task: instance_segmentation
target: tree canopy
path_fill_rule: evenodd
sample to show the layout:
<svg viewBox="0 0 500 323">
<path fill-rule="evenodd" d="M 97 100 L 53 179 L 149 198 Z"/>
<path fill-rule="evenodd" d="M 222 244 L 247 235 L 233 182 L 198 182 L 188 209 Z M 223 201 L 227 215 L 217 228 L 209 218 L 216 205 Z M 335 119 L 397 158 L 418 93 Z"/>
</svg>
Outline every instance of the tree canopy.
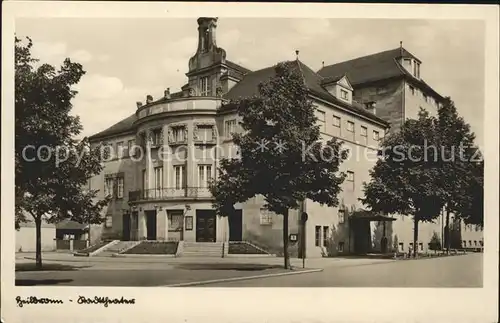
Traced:
<svg viewBox="0 0 500 323">
<path fill-rule="evenodd" d="M 64 219 L 69 219 L 82 223 L 102 223 L 100 212 L 109 200 L 97 200 L 97 191 L 88 189 L 88 179 L 102 171 L 102 159 L 100 147 L 91 149 L 87 139 L 76 139 L 83 128 L 78 117 L 70 115 L 72 107 L 71 101 L 77 93 L 72 86 L 78 83 L 85 72 L 81 65 L 66 58 L 58 69 L 48 64 L 40 64 L 38 60 L 31 56 L 32 41 L 27 37 L 27 43 L 16 37 L 15 42 L 15 163 L 16 225 L 29 220 L 28 214 L 32 216 L 37 228 L 37 264 L 41 265 L 39 228 L 42 221 L 56 223 Z"/>
<path fill-rule="evenodd" d="M 284 232 L 285 258 L 287 257 L 286 240 L 288 209 L 298 209 L 305 198 L 331 206 L 336 206 L 339 202 L 338 197 L 345 175 L 339 172 L 339 167 L 347 153 L 341 149 L 342 142 L 332 139 L 323 144 L 319 129 L 316 123 L 314 105 L 309 96 L 309 92 L 300 69 L 300 61 L 278 63 L 275 67 L 275 75 L 265 82 L 259 85 L 258 95 L 230 102 L 227 108 L 234 108 L 240 117 L 242 132 L 233 134 L 233 142 L 241 149 L 239 158 L 225 159 L 221 160 L 218 179 L 210 188 L 215 199 L 214 207 L 221 216 L 230 216 L 234 211 L 234 204 L 242 203 L 255 196 L 263 196 L 267 208 L 271 211 L 284 216 Z"/>
</svg>

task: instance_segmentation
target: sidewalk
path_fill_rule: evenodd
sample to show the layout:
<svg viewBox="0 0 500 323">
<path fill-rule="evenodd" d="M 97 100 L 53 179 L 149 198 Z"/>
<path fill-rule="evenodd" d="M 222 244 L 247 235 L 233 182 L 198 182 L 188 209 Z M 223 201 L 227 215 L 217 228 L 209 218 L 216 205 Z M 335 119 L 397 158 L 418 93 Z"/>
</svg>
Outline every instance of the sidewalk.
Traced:
<svg viewBox="0 0 500 323">
<path fill-rule="evenodd" d="M 224 258 L 214 257 L 180 257 L 176 258 L 147 255 L 139 257 L 76 257 L 71 254 L 59 253 L 42 253 L 42 262 L 60 262 L 75 266 L 85 265 L 94 267 L 114 269 L 131 268 L 135 269 L 162 268 L 167 269 L 167 265 L 192 264 L 250 264 L 273 265 L 283 265 L 284 261 L 282 257 L 231 257 Z M 313 258 L 305 260 L 305 268 L 319 268 L 353 266 L 365 265 L 390 262 L 395 260 L 385 259 L 369 259 L 357 258 L 353 259 L 345 258 Z M 22 253 L 16 254 L 16 263 L 34 262 L 35 258 L 35 253 Z M 290 260 L 292 266 L 296 268 L 302 268 L 302 259 L 292 258 Z"/>
</svg>

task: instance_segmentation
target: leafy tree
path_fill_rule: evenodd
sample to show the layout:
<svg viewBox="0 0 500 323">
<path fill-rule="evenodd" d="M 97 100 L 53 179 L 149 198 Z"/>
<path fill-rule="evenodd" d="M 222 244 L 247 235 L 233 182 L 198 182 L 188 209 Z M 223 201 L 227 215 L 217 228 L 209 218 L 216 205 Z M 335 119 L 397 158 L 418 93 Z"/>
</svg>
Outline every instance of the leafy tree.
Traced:
<svg viewBox="0 0 500 323">
<path fill-rule="evenodd" d="M 64 219 L 70 219 L 82 223 L 102 223 L 100 212 L 109 200 L 98 201 L 96 197 L 97 191 L 85 189 L 90 177 L 102 171 L 100 147 L 91 149 L 87 138 L 80 141 L 73 139 L 81 132 L 82 128 L 79 118 L 70 115 L 71 101 L 77 93 L 71 87 L 76 84 L 85 73 L 81 65 L 66 59 L 58 70 L 48 64 L 38 64 L 38 60 L 31 56 L 32 41 L 28 38 L 27 45 L 16 37 L 15 42 L 15 191 L 16 212 L 15 221 L 17 227 L 23 222 L 29 221 L 28 214 L 33 218 L 36 228 L 36 268 L 42 268 L 41 245 L 41 221 L 56 223 Z"/>
<path fill-rule="evenodd" d="M 255 196 L 264 196 L 265 206 L 271 211 L 283 217 L 283 244 L 285 268 L 290 268 L 288 249 L 288 215 L 290 209 L 298 209 L 303 200 L 308 199 L 330 206 L 336 206 L 339 202 L 337 196 L 341 190 L 340 186 L 346 175 L 338 173 L 339 166 L 346 157 L 347 153 L 341 150 L 342 142 L 333 139 L 324 144 L 321 141 L 319 128 L 316 124 L 313 104 L 308 95 L 308 91 L 300 67 L 300 61 L 279 63 L 275 67 L 275 75 L 265 82 L 259 85 L 259 94 L 253 97 L 240 99 L 229 103 L 228 107 L 235 107 L 242 119 L 241 124 L 244 133 L 233 135 L 233 141 L 240 149 L 240 158 L 221 160 L 218 180 L 211 185 L 211 192 L 215 198 L 214 207 L 220 216 L 231 216 L 234 212 L 234 204 L 242 203 Z"/>
<path fill-rule="evenodd" d="M 451 233 L 450 214 L 453 213 L 458 217 L 482 223 L 482 176 L 482 171 L 479 170 L 481 157 L 479 150 L 474 145 L 475 135 L 471 130 L 469 125 L 458 113 L 453 101 L 447 97 L 442 107 L 438 111 L 438 117 L 435 121 L 436 139 L 436 147 L 440 149 L 437 156 L 440 167 L 440 175 L 437 179 L 442 187 L 443 194 L 443 201 L 445 208 L 446 215 L 445 232 L 445 244 L 448 251 L 451 245 Z M 481 204 L 480 208 L 477 204 Z"/>
<path fill-rule="evenodd" d="M 418 245 L 418 228 L 419 222 L 426 222 L 433 221 L 439 214 L 442 208 L 442 200 L 443 190 L 436 180 L 440 174 L 439 166 L 436 162 L 436 151 L 427 148 L 435 142 L 435 118 L 431 117 L 426 111 L 421 110 L 417 120 L 410 119 L 405 122 L 400 131 L 387 136 L 382 142 L 381 157 L 370 172 L 371 182 L 363 184 L 365 197 L 360 200 L 375 212 L 391 214 L 400 214 L 413 217 L 414 225 L 413 245 L 414 249 L 413 255 L 416 256 Z"/>
<path fill-rule="evenodd" d="M 434 250 L 436 252 L 437 250 L 441 250 L 441 241 L 437 233 L 437 232 L 434 231 L 430 241 L 429 244 L 430 250 Z"/>
</svg>

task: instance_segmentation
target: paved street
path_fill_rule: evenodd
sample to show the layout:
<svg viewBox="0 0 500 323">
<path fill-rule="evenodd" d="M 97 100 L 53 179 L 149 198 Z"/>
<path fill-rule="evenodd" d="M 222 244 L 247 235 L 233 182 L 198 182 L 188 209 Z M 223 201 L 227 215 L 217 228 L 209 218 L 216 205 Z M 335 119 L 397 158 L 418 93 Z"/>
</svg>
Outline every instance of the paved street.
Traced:
<svg viewBox="0 0 500 323">
<path fill-rule="evenodd" d="M 221 279 L 287 273 L 282 267 L 282 259 L 274 257 L 244 258 L 172 258 L 152 257 L 128 258 L 74 257 L 66 254 L 49 254 L 44 256 L 45 271 L 33 271 L 34 259 L 26 259 L 26 255 L 16 256 L 16 284 L 25 286 L 38 285 L 107 286 L 159 286 Z M 285 287 L 289 286 L 306 287 L 480 287 L 482 283 L 482 253 L 442 258 L 398 261 L 369 259 L 323 258 L 307 260 L 306 269 L 323 269 L 322 272 L 307 273 L 295 275 L 211 284 L 204 286 L 211 287 Z M 300 259 L 292 259 L 292 264 L 299 270 L 302 264 Z"/>
<path fill-rule="evenodd" d="M 482 287 L 483 267 L 483 257 L 481 253 L 458 256 L 441 258 L 401 261 L 372 264 L 343 267 L 327 267 L 321 272 L 293 276 L 273 277 L 263 279 L 222 283 L 206 285 L 208 287 L 430 287 Z"/>
</svg>

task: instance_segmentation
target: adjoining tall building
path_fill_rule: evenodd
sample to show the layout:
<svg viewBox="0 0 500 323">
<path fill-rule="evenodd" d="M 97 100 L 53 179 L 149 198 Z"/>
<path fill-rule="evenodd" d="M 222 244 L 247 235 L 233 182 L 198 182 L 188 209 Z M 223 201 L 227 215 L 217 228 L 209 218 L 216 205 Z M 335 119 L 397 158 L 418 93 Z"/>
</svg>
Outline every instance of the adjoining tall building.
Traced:
<svg viewBox="0 0 500 323">
<path fill-rule="evenodd" d="M 397 132 L 407 119 L 416 119 L 421 108 L 428 111 L 430 115 L 437 116 L 438 110 L 444 103 L 444 97 L 424 81 L 421 71 L 422 61 L 404 48 L 401 41 L 399 48 L 385 51 L 322 67 L 317 73 L 323 77 L 337 77 L 343 75 L 347 76 L 353 86 L 354 99 L 361 103 L 374 105 L 376 109 L 376 115 L 390 124 L 389 133 Z M 413 245 L 413 229 L 409 222 L 413 220 L 400 216 L 401 221 L 394 221 L 392 231 L 398 235 L 399 250 L 406 250 Z M 461 224 L 459 228 L 462 238 L 462 248 L 479 248 L 483 246 L 482 227 Z M 444 213 L 433 223 L 425 223 L 419 224 L 419 238 L 423 241 L 418 244 L 421 250 L 425 249 L 425 241 L 429 241 L 434 232 L 438 233 L 443 242 L 445 235 Z M 455 221 L 452 216 L 451 222 Z"/>
<path fill-rule="evenodd" d="M 166 89 L 162 98 L 156 99 L 147 94 L 145 102 L 137 102 L 135 111 L 129 117 L 90 137 L 93 146 L 103 142 L 114 156 L 105 163 L 103 172 L 91 179 L 89 184 L 92 189 L 99 189 L 100 198 L 109 195 L 113 198 L 104 212 L 106 223 L 92 230 L 91 239 L 148 240 L 178 241 L 189 246 L 201 243 L 219 248 L 225 241 L 247 241 L 275 253 L 282 249 L 282 219 L 265 209 L 263 199 L 258 197 L 236 206 L 239 214 L 229 217 L 218 217 L 212 207 L 212 199 L 207 183 L 216 176 L 220 158 L 238 157 L 238 149 L 232 142 L 232 133 L 241 131 L 236 111 L 225 105 L 230 99 L 250 96 L 257 93 L 259 83 L 274 75 L 274 66 L 252 71 L 228 60 L 226 53 L 216 42 L 217 18 L 198 18 L 198 45 L 195 54 L 188 61 L 187 83 L 176 93 Z M 348 217 L 350 210 L 360 210 L 362 206 L 358 199 L 363 196 L 362 183 L 370 180 L 369 172 L 377 159 L 364 157 L 376 155 L 379 140 L 384 137 L 390 125 L 394 129 L 407 117 L 415 116 L 420 102 L 438 106 L 443 98 L 419 78 L 421 62 L 402 48 L 374 55 L 375 59 L 360 59 L 325 67 L 316 73 L 298 59 L 294 61 L 294 66 L 302 75 L 316 109 L 316 114 L 323 138 L 339 137 L 350 151 L 350 158 L 340 167 L 347 175 L 340 198 L 342 204 L 333 209 L 310 201 L 305 202 L 302 209 L 290 212 L 290 234 L 301 234 L 299 215 L 302 211 L 310 215 L 306 227 L 306 247 L 308 257 L 332 253 L 332 246 L 327 250 L 328 241 L 335 241 L 333 253 L 362 253 L 372 251 L 380 237 L 373 237 L 374 221 L 389 222 L 394 219 L 380 215 L 364 215 L 360 211 L 356 217 Z M 383 230 L 391 237 L 397 232 L 403 236 L 412 228 L 412 220 L 400 218 Z M 424 233 L 421 244 L 424 251 L 430 239 Z M 418 76 L 410 81 L 413 65 Z M 357 72 L 353 67 L 363 67 Z M 298 245 L 292 243 L 292 251 Z"/>
</svg>

